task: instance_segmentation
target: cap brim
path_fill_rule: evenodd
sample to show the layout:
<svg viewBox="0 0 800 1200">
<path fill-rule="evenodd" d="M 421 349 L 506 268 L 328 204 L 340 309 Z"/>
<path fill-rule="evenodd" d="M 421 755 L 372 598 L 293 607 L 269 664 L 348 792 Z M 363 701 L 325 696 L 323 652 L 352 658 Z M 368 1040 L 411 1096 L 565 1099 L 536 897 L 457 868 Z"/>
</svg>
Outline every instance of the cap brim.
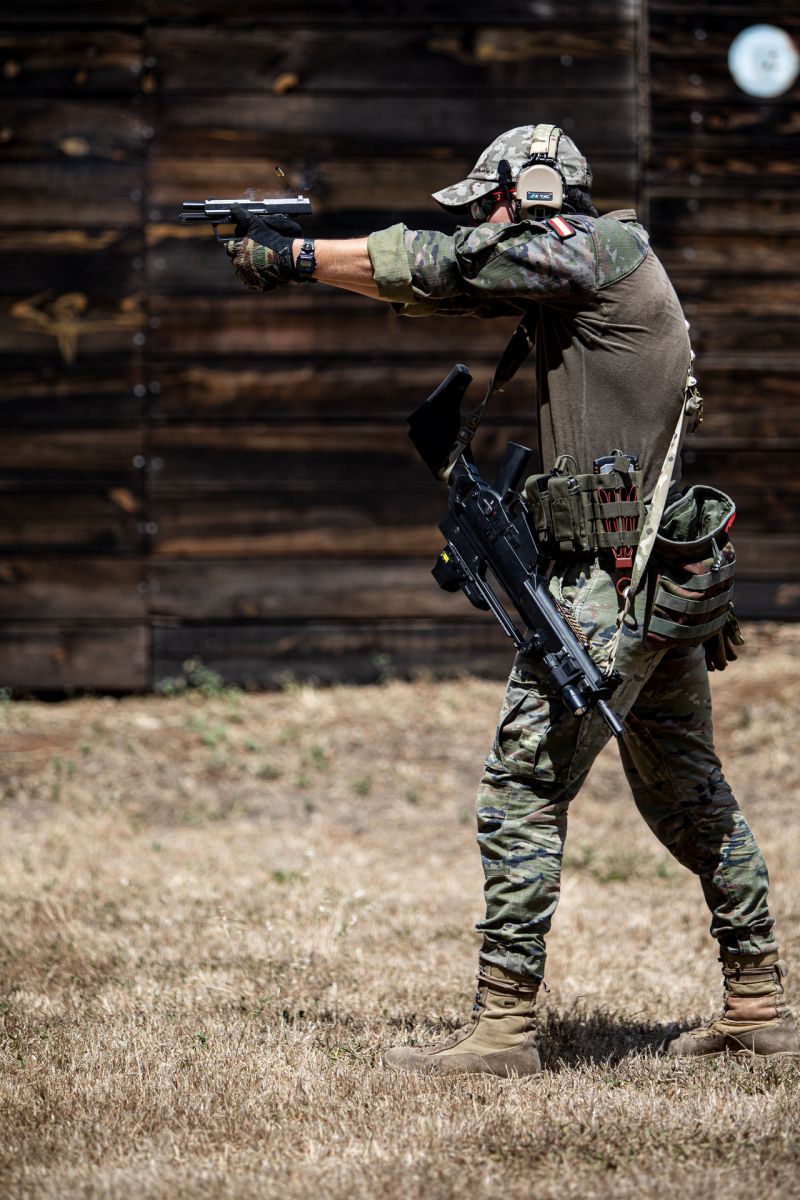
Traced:
<svg viewBox="0 0 800 1200">
<path fill-rule="evenodd" d="M 433 193 L 432 198 L 445 209 L 451 211 L 466 210 L 471 203 L 489 194 L 497 188 L 498 184 L 496 180 L 469 178 Z"/>
</svg>

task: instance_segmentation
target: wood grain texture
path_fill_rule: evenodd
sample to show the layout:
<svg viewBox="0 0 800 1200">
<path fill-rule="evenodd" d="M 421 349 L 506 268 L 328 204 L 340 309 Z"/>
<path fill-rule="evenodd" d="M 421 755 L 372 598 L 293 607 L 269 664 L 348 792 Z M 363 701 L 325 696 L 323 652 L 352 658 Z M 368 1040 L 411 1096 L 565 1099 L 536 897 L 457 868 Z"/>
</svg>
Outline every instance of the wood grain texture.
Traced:
<svg viewBox="0 0 800 1200">
<path fill-rule="evenodd" d="M 273 155 L 278 162 L 289 144 L 295 153 L 323 156 L 346 147 L 349 155 L 362 154 L 379 157 L 424 147 L 462 151 L 474 161 L 478 149 L 490 143 L 498 132 L 520 123 L 520 113 L 548 105 L 558 109 L 560 123 L 567 133 L 579 133 L 582 152 L 591 156 L 600 145 L 606 154 L 629 158 L 635 153 L 633 98 L 627 95 L 595 96 L 591 100 L 561 91 L 545 98 L 532 89 L 528 97 L 496 94 L 489 105 L 482 96 L 412 95 L 398 102 L 393 96 L 378 94 L 366 105 L 362 97 L 288 94 L 277 96 L 259 91 L 230 95 L 163 98 L 156 144 L 164 155 L 196 155 L 201 142 L 205 152 L 217 155 Z"/>
<path fill-rule="evenodd" d="M 60 95 L 89 96 L 133 96 L 139 94 L 144 52 L 143 32 L 118 29 L 88 29 L 80 32 L 69 30 L 40 30 L 0 31 L 0 59 L 5 64 L 0 80 L 0 96 Z"/>
<path fill-rule="evenodd" d="M 252 623 L 167 625 L 157 622 L 153 625 L 154 682 L 181 676 L 186 659 L 200 657 L 206 666 L 220 673 L 226 681 L 248 687 L 276 686 L 290 678 L 328 683 L 346 682 L 373 683 L 392 675 L 407 676 L 417 673 L 447 677 L 467 671 L 483 677 L 499 678 L 508 673 L 513 657 L 511 644 L 489 619 L 453 624 L 429 620 L 388 622 L 300 622 L 293 624 Z"/>
<path fill-rule="evenodd" d="M 141 691 L 149 686 L 149 632 L 144 623 L 118 622 L 112 623 L 77 624 L 67 621 L 20 622 L 8 620 L 0 624 L 0 676 L 3 686 L 22 693 L 59 694 L 83 689 L 113 692 Z"/>
<path fill-rule="evenodd" d="M 103 620 L 146 620 L 148 585 L 143 558 L 81 557 L 10 557 L 0 561 L 0 620 L 23 620 L 35 616 L 36 620 L 70 620 L 90 625 Z"/>
<path fill-rule="evenodd" d="M 232 28 L 223 38 L 213 26 L 155 26 L 149 44 L 161 90 L 167 93 L 194 92 L 234 92 L 263 89 L 281 94 L 284 89 L 303 93 L 382 94 L 489 92 L 493 100 L 496 91 L 529 93 L 533 76 L 541 89 L 568 88 L 579 91 L 631 92 L 635 81 L 632 30 L 618 23 L 586 27 L 567 25 L 546 29 L 477 26 L 468 19 L 462 26 L 447 28 L 425 25 L 394 28 L 391 32 L 376 22 L 362 22 L 350 28 L 333 28 L 310 24 L 287 37 L 286 30 L 273 27 Z M 214 60 L 214 74 L 209 75 L 208 62 Z"/>
<path fill-rule="evenodd" d="M 183 229 L 175 219 L 181 200 L 276 189 L 273 164 L 284 167 L 286 190 L 311 192 L 315 210 L 307 231 L 318 236 L 356 236 L 400 220 L 414 227 L 453 228 L 429 197 L 431 190 L 461 178 L 497 131 L 552 112 L 593 161 L 598 208 L 628 207 L 644 188 L 653 241 L 689 315 L 707 409 L 702 434 L 686 443 L 685 479 L 710 481 L 732 492 L 738 504 L 739 610 L 744 616 L 799 617 L 800 294 L 795 194 L 800 180 L 792 96 L 756 102 L 735 88 L 725 62 L 731 38 L 755 16 L 745 2 L 650 3 L 647 62 L 634 59 L 638 7 L 630 0 L 589 0 L 556 6 L 544 0 L 511 0 L 500 8 L 413 0 L 366 14 L 357 0 L 318 0 L 269 12 L 248 0 L 136 0 L 125 8 L 82 0 L 68 6 L 34 0 L 0 20 L 0 140 L 4 153 L 0 214 L 0 423 L 4 433 L 0 455 L 0 682 L 46 689 L 144 687 L 197 654 L 234 682 L 273 684 L 288 671 L 325 680 L 380 678 L 387 670 L 453 672 L 469 667 L 500 676 L 511 659 L 510 647 L 492 621 L 437 589 L 430 576 L 445 492 L 424 473 L 406 437 L 405 417 L 459 359 L 469 358 L 478 394 L 513 322 L 398 319 L 389 309 L 321 287 L 264 297 L 246 294 L 208 232 Z M 476 449 L 488 472 L 509 438 L 537 443 L 530 367 L 494 403 Z M 789 3 L 764 3 L 757 16 L 800 34 L 800 14 Z M 73 343 L 53 314 L 64 296 L 79 297 Z M 637 97 L 640 66 L 651 92 Z"/>
<path fill-rule="evenodd" d="M 107 491 L 59 493 L 51 483 L 43 494 L 17 489 L 11 494 L 0 493 L 0 551 L 13 556 L 36 556 L 46 552 L 68 555 L 83 554 L 106 556 L 135 553 L 144 550 L 146 527 L 142 488 L 122 485 L 111 486 Z M 87 592 L 91 586 L 86 580 Z"/>
<path fill-rule="evenodd" d="M 390 9 L 381 8 L 366 15 L 361 0 L 309 0 L 300 7 L 289 5 L 269 11 L 269 23 L 281 27 L 351 26 L 356 22 L 387 30 L 405 26 L 429 28 L 433 19 L 436 25 L 458 25 L 473 24 L 485 19 L 486 7 L 459 0 L 442 0 L 433 11 L 426 0 L 406 0 Z M 524 26 L 535 29 L 572 26 L 612 25 L 618 28 L 628 28 L 635 15 L 635 0 L 567 0 L 555 7 L 549 0 L 510 0 L 491 11 L 491 20 L 485 23 L 500 26 Z M 209 21 L 225 22 L 234 27 L 259 27 L 264 23 L 265 13 L 263 5 L 247 0 L 158 0 L 157 16 L 163 21 L 198 23 Z M 82 0 L 77 11 L 85 6 Z"/>
</svg>

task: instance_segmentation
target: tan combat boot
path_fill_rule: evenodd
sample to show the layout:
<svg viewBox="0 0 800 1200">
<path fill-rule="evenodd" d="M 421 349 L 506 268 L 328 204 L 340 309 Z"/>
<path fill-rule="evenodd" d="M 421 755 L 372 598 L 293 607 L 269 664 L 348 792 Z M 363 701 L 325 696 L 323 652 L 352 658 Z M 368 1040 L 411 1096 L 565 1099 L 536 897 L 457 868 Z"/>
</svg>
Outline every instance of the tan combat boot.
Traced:
<svg viewBox="0 0 800 1200">
<path fill-rule="evenodd" d="M 444 1041 L 430 1048 L 396 1047 L 384 1053 L 383 1062 L 387 1067 L 424 1073 L 488 1073 L 501 1076 L 534 1074 L 542 1070 L 536 1042 L 534 1006 L 540 982 L 494 966 L 480 966 L 472 1019 Z"/>
<path fill-rule="evenodd" d="M 783 979 L 787 976 L 787 964 L 780 960 L 777 952 L 759 955 L 741 955 L 722 948 L 720 956 L 725 984 L 723 1014 L 708 1025 L 682 1034 L 666 1046 L 666 1054 L 677 1057 L 718 1055 L 725 1053 L 744 1055 L 800 1055 L 800 1043 L 795 1019 L 790 1014 L 784 999 Z"/>
</svg>

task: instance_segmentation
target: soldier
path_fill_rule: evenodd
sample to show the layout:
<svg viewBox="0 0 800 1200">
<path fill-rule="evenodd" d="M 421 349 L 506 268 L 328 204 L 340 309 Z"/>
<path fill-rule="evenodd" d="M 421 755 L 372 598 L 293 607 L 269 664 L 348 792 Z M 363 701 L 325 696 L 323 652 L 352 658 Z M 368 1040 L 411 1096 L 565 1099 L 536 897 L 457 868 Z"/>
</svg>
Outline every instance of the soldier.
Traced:
<svg viewBox="0 0 800 1200">
<path fill-rule="evenodd" d="M 665 271 L 649 246 L 647 233 L 630 209 L 599 216 L 591 201 L 591 169 L 575 145 L 556 126 L 519 126 L 495 138 L 463 181 L 433 194 L 436 201 L 464 222 L 453 235 L 396 225 L 361 239 L 310 241 L 292 221 L 248 217 L 244 211 L 229 251 L 239 277 L 254 290 L 313 278 L 390 303 L 402 315 L 494 316 L 535 312 L 535 368 L 542 468 L 548 471 L 562 454 L 572 456 L 576 473 L 591 472 L 593 461 L 618 445 L 639 458 L 646 500 L 653 494 L 682 405 L 691 353 L 683 312 Z M 710 1024 L 677 1037 L 666 1048 L 669 1055 L 698 1056 L 725 1053 L 800 1054 L 796 1025 L 784 1001 L 785 964 L 780 960 L 767 901 L 768 875 L 763 857 L 724 777 L 713 744 L 708 668 L 725 666 L 726 650 L 718 636 L 711 645 L 652 647 L 642 637 L 646 588 L 633 599 L 634 621 L 622 627 L 614 661 L 622 679 L 613 706 L 626 719 L 621 758 L 639 813 L 677 860 L 699 876 L 725 976 L 723 1010 Z M 545 966 L 545 939 L 557 905 L 568 809 L 609 733 L 595 712 L 576 721 L 560 701 L 540 663 L 518 656 L 511 673 L 496 734 L 479 788 L 477 826 L 486 884 L 476 1000 L 471 1020 L 444 1042 L 429 1048 L 395 1047 L 383 1056 L 390 1067 L 428 1073 L 532 1074 L 540 1070 L 533 1009 Z M 598 663 L 608 656 L 621 607 L 613 567 L 603 552 L 581 552 L 579 545 L 554 563 L 551 587 L 587 638 Z M 544 190 L 517 189 L 522 172 L 534 164 L 551 168 Z M 679 477 L 679 457 L 671 480 L 675 495 Z"/>
</svg>

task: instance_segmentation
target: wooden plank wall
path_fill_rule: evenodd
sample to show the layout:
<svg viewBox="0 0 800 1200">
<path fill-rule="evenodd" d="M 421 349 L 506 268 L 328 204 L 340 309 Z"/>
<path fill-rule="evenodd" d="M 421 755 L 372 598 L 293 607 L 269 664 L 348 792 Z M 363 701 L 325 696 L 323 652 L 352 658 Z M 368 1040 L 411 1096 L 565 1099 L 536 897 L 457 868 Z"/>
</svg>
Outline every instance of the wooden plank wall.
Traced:
<svg viewBox="0 0 800 1200">
<path fill-rule="evenodd" d="M 135 0 L 123 7 L 90 0 L 34 0 L 2 18 L 0 286 L 3 559 L 0 565 L 0 685 L 36 690 L 148 688 L 196 656 L 237 682 L 265 684 L 287 673 L 367 680 L 395 670 L 464 668 L 501 672 L 510 657 L 503 637 L 459 599 L 440 594 L 429 577 L 443 495 L 418 462 L 405 436 L 404 417 L 457 359 L 468 358 L 480 385 L 509 332 L 505 322 L 402 321 L 370 302 L 318 287 L 265 297 L 244 292 L 211 237 L 181 228 L 173 218 L 182 199 L 275 188 L 278 163 L 292 188 L 310 190 L 317 212 L 310 233 L 359 234 L 396 221 L 449 228 L 427 194 L 462 175 L 496 131 L 532 119 L 558 119 L 593 159 L 598 204 L 614 208 L 637 200 L 648 79 L 654 91 L 651 154 L 646 178 L 658 248 L 673 269 L 692 314 L 711 409 L 695 464 L 734 490 L 741 504 L 745 610 L 754 615 L 796 611 L 796 539 L 778 489 L 797 486 L 786 387 L 798 387 L 786 335 L 791 317 L 788 145 L 772 160 L 788 128 L 788 105 L 744 105 L 725 78 L 724 51 L 744 5 L 709 5 L 708 38 L 696 39 L 689 5 L 650 5 L 650 40 L 637 42 L 640 7 L 629 0 L 555 4 L 512 0 L 490 12 L 473 0 L 431 6 L 412 0 L 382 10 L 350 0 L 317 0 L 270 10 L 242 0 Z M 723 203 L 743 153 L 765 129 L 773 235 L 759 234 L 752 202 Z M 510 436 L 536 443 L 528 380 L 521 380 L 495 408 L 479 449 L 491 461 Z M 759 480 L 766 461 L 774 499 L 765 501 Z M 702 207 L 685 209 L 687 178 L 700 175 L 691 196 Z M 709 117 L 701 128 L 687 118 L 695 108 Z M 752 302 L 759 314 L 751 328 L 745 305 Z M 691 82 L 703 56 L 703 85 Z M 751 245 L 767 255 L 752 263 Z"/>
<path fill-rule="evenodd" d="M 798 83 L 786 95 L 768 100 L 747 96 L 733 81 L 727 67 L 728 48 L 737 33 L 757 21 L 782 26 L 800 43 L 800 12 L 794 0 L 761 0 L 757 7 L 745 0 L 651 0 L 648 7 L 650 125 L 645 187 L 653 245 L 667 267 L 687 312 L 706 408 L 705 423 L 684 456 L 686 480 L 709 479 L 734 495 L 740 510 L 734 532 L 740 563 L 737 608 L 748 617 L 797 618 L 800 614 L 800 403 L 800 284 L 797 267 L 800 242 L 796 218 L 800 164 L 797 153 Z"/>
<path fill-rule="evenodd" d="M 412 668 L 503 670 L 509 643 L 459 599 L 440 594 L 430 578 L 443 495 L 418 462 L 406 438 L 404 417 L 460 357 L 484 378 L 509 331 L 505 322 L 402 322 L 382 307 L 320 287 L 265 297 L 244 292 L 211 237 L 178 227 L 174 217 L 182 199 L 275 188 L 274 163 L 314 197 L 317 231 L 353 235 L 395 222 L 448 225 L 428 197 L 432 189 L 464 176 L 478 149 L 503 128 L 556 113 L 595 160 L 599 196 L 606 205 L 631 202 L 636 180 L 635 6 L 628 0 L 550 5 L 512 0 L 490 15 L 475 2 L 429 6 L 416 0 L 387 8 L 323 0 L 266 10 L 252 3 L 167 0 L 124 8 L 81 0 L 69 6 L 34 2 L 3 20 L 5 94 L 2 238 L 5 295 L 0 322 L 3 381 L 5 559 L 0 578 L 0 682 L 30 689 L 148 687 L 196 656 L 238 682 L 268 683 L 284 672 L 361 680 Z M 497 407 L 483 440 L 487 456 L 497 453 L 509 434 L 535 439 L 528 384 Z"/>
</svg>

